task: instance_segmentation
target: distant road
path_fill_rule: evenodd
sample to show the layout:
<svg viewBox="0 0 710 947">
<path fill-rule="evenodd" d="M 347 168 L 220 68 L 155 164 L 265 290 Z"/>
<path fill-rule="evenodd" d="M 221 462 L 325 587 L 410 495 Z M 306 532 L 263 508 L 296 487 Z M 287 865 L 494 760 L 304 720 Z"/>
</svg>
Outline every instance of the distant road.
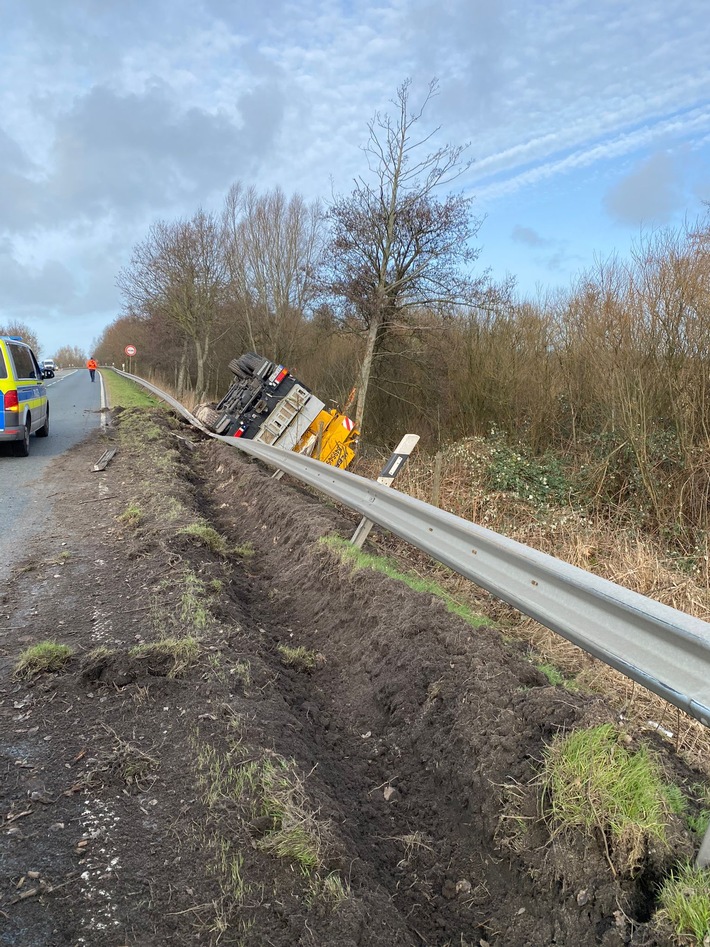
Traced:
<svg viewBox="0 0 710 947">
<path fill-rule="evenodd" d="M 0 445 L 0 489 L 3 499 L 0 505 L 0 581 L 9 577 L 18 551 L 42 528 L 42 523 L 51 511 L 51 501 L 47 496 L 46 481 L 51 470 L 52 461 L 101 425 L 102 383 L 98 371 L 95 383 L 91 383 L 88 369 L 62 370 L 46 383 L 50 404 L 50 432 L 47 438 L 30 437 L 30 457 L 15 457 L 12 452 L 12 445 Z"/>
</svg>

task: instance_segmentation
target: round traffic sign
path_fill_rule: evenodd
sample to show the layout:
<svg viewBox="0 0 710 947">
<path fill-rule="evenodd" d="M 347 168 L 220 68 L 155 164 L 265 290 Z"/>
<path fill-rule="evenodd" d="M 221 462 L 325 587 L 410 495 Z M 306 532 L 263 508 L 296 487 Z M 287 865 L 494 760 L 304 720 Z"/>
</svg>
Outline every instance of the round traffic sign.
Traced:
<svg viewBox="0 0 710 947">
<path fill-rule="evenodd" d="M 137 348 L 133 345 L 130 344 L 125 347 L 124 351 L 127 356 L 132 357 L 137 354 Z"/>
</svg>

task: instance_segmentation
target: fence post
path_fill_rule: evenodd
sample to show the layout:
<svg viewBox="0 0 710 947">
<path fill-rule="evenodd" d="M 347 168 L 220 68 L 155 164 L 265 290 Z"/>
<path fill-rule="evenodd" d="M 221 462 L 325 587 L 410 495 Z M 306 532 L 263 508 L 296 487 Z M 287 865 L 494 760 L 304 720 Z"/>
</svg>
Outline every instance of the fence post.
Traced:
<svg viewBox="0 0 710 947">
<path fill-rule="evenodd" d="M 435 456 L 432 491 L 432 505 L 439 508 L 443 456 L 440 450 L 438 451 Z"/>
</svg>

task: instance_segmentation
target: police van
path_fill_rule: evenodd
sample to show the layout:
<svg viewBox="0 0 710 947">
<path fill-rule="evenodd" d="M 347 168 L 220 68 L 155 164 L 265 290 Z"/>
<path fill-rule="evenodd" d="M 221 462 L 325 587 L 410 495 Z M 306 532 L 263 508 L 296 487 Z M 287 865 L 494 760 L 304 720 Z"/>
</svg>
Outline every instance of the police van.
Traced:
<svg viewBox="0 0 710 947">
<path fill-rule="evenodd" d="M 11 441 L 16 455 L 26 457 L 29 453 L 31 432 L 39 437 L 46 437 L 49 433 L 49 403 L 43 379 L 43 372 L 31 348 L 17 336 L 0 336 L 0 444 Z"/>
</svg>

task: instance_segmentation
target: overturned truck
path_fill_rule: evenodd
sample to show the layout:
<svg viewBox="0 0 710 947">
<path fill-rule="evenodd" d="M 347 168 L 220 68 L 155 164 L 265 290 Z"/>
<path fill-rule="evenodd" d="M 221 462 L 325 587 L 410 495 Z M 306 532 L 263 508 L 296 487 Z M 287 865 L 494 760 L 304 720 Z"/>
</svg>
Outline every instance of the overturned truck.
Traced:
<svg viewBox="0 0 710 947">
<path fill-rule="evenodd" d="M 249 352 L 231 360 L 228 367 L 235 377 L 233 383 L 219 403 L 199 405 L 194 412 L 195 417 L 210 431 L 224 436 L 245 438 L 311 456 L 335 467 L 346 468 L 354 458 L 358 433 L 351 419 L 336 409 L 329 409 L 285 368 L 256 353 Z"/>
</svg>

